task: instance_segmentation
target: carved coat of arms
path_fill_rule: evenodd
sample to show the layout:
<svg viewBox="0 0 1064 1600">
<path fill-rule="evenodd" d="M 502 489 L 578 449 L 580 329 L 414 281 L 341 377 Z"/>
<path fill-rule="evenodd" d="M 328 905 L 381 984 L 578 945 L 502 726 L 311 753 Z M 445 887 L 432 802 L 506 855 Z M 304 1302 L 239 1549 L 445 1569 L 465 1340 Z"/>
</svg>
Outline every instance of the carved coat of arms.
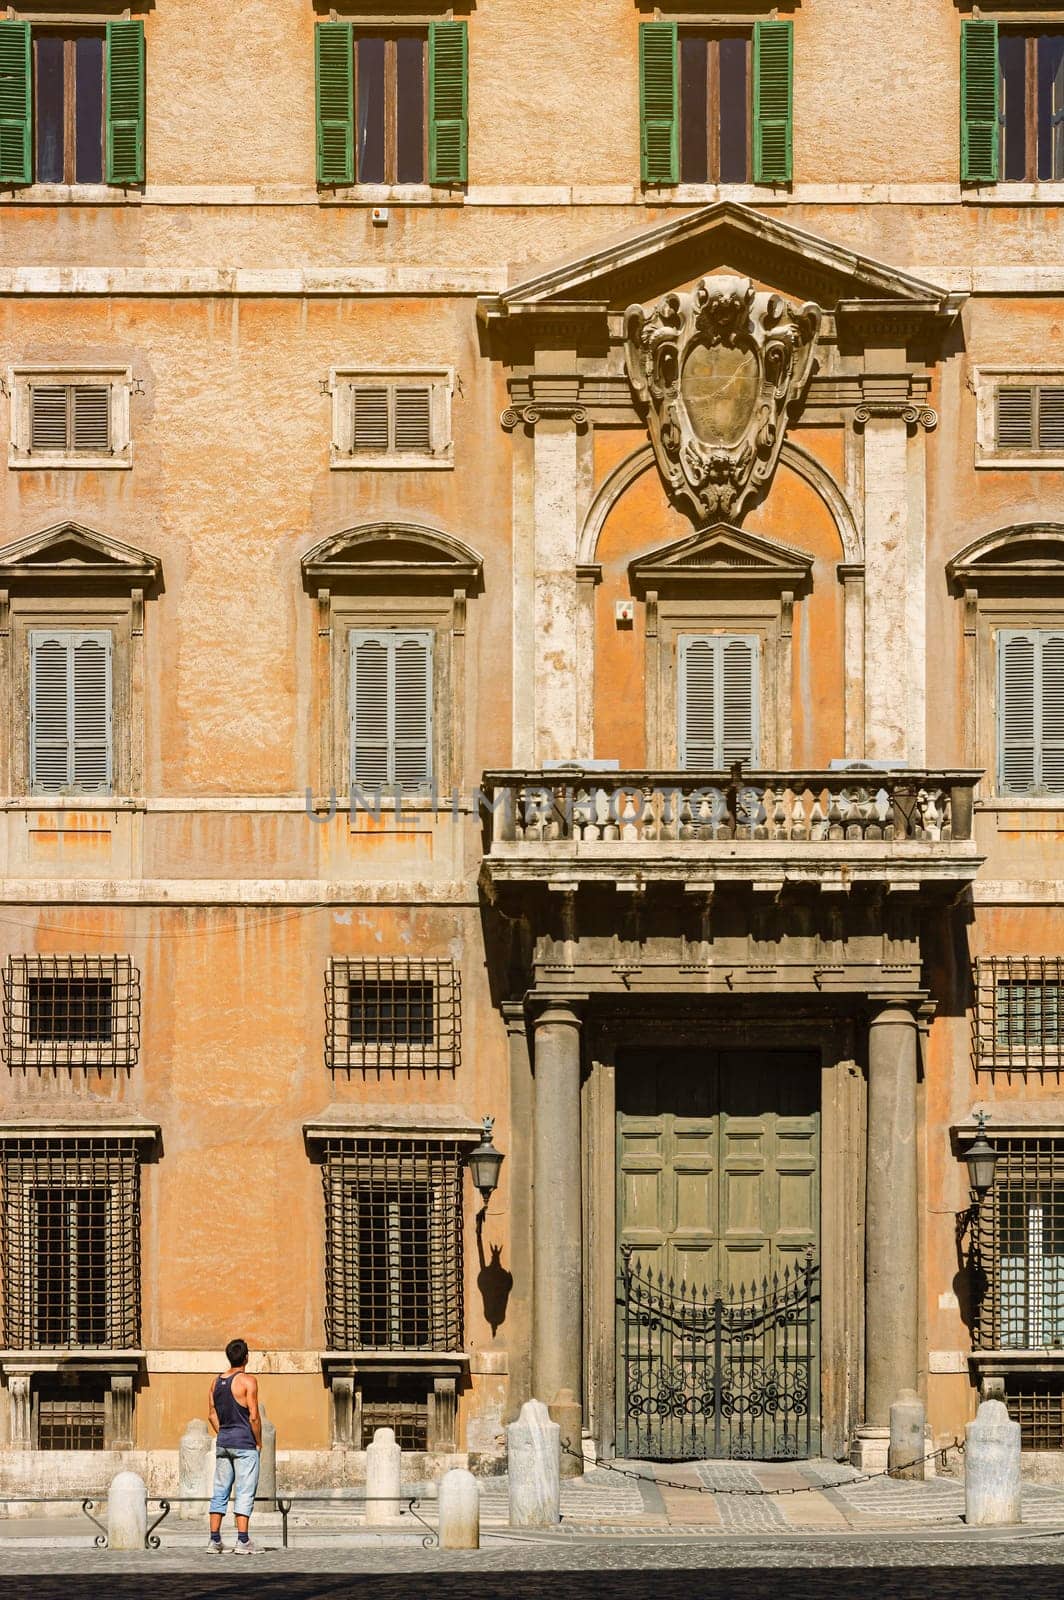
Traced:
<svg viewBox="0 0 1064 1600">
<path fill-rule="evenodd" d="M 800 401 L 811 372 L 821 311 L 814 303 L 794 307 L 776 293 L 757 291 L 749 278 L 712 276 L 701 279 L 692 290 L 668 293 L 649 313 L 638 303 L 625 312 L 627 372 L 638 402 L 644 409 L 661 473 L 677 498 L 687 501 L 699 518 L 737 518 L 772 475 L 781 448 L 788 415 Z"/>
</svg>

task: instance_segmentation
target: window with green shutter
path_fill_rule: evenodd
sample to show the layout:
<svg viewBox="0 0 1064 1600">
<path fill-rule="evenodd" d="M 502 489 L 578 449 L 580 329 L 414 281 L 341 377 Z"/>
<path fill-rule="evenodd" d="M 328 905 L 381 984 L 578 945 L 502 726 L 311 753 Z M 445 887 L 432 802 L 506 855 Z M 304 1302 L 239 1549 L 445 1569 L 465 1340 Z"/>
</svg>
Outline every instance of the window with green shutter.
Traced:
<svg viewBox="0 0 1064 1600">
<path fill-rule="evenodd" d="M 37 793 L 111 793 L 112 783 L 112 639 L 110 631 L 33 630 L 30 634 L 30 761 L 31 789 Z"/>
<path fill-rule="evenodd" d="M 788 21 L 763 21 L 754 25 L 754 94 L 753 117 L 754 149 L 754 182 L 761 184 L 786 184 L 792 180 L 792 136 L 793 24 Z"/>
<path fill-rule="evenodd" d="M 370 28 L 342 22 L 320 23 L 316 29 L 317 173 L 321 185 L 465 183 L 467 175 L 467 48 L 466 23 L 431 22 L 427 28 Z"/>
<path fill-rule="evenodd" d="M 748 767 L 757 765 L 759 737 L 759 641 L 756 635 L 680 635 L 678 641 L 678 757 L 681 770 L 725 771 L 736 761 Z"/>
<path fill-rule="evenodd" d="M 1064 630 L 1003 629 L 998 633 L 997 762 L 998 792 L 1004 795 L 1064 794 Z"/>
<path fill-rule="evenodd" d="M 675 22 L 652 22 L 640 24 L 640 106 L 641 128 L 641 174 L 643 183 L 650 185 L 673 185 L 679 181 L 678 114 L 678 34 Z"/>
<path fill-rule="evenodd" d="M 351 784 L 365 790 L 393 784 L 405 789 L 419 789 L 431 781 L 433 771 L 432 750 L 432 631 L 352 630 L 350 637 L 350 722 Z"/>
<path fill-rule="evenodd" d="M 995 183 L 999 167 L 999 90 L 998 31 L 996 22 L 962 21 L 961 28 L 961 182 L 973 184 Z"/>
<path fill-rule="evenodd" d="M 144 27 L 142 21 L 118 21 L 94 28 L 0 21 L 0 184 L 21 185 L 33 183 L 133 185 L 143 183 L 145 173 L 145 70 Z"/>
</svg>

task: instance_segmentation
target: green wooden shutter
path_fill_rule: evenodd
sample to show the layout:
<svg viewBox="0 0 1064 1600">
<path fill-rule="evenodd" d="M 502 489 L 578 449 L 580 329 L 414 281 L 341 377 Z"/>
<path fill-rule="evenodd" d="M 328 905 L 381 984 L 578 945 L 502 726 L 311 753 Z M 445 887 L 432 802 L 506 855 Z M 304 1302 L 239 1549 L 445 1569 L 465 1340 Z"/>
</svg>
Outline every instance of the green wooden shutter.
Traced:
<svg viewBox="0 0 1064 1600">
<path fill-rule="evenodd" d="M 640 24 L 640 53 L 641 176 L 644 184 L 676 185 L 679 173 L 678 124 L 678 62 L 677 25 L 673 22 L 654 22 Z"/>
<path fill-rule="evenodd" d="M 145 47 L 143 21 L 114 21 L 106 25 L 106 182 L 116 185 L 134 185 L 143 183 L 145 176 Z"/>
<path fill-rule="evenodd" d="M 753 46 L 753 175 L 755 184 L 784 184 L 791 182 L 793 166 L 793 91 L 793 24 L 789 21 L 755 22 Z"/>
<path fill-rule="evenodd" d="M 997 22 L 963 21 L 961 25 L 961 182 L 969 184 L 989 184 L 998 181 L 1000 154 L 998 31 Z"/>
<path fill-rule="evenodd" d="M 33 182 L 31 117 L 32 109 L 31 86 L 32 78 L 30 25 L 23 21 L 0 21 L 0 185 L 25 185 Z"/>
<path fill-rule="evenodd" d="M 33 631 L 30 635 L 30 756 L 31 788 L 37 792 L 56 793 L 71 790 L 93 793 L 109 793 L 112 785 L 112 712 L 111 633 L 59 631 L 53 632 Z"/>
<path fill-rule="evenodd" d="M 352 24 L 341 22 L 318 23 L 315 31 L 316 115 L 317 182 L 323 185 L 344 185 L 354 183 L 354 49 Z"/>
<path fill-rule="evenodd" d="M 468 49 L 466 22 L 440 21 L 429 25 L 429 183 L 444 185 L 466 184 L 468 176 Z"/>
<path fill-rule="evenodd" d="M 998 633 L 998 702 L 997 707 L 998 787 L 1001 794 L 1027 794 L 1036 786 L 1038 761 L 1036 708 L 1037 700 L 1038 641 L 1035 632 L 1003 629 Z"/>
</svg>

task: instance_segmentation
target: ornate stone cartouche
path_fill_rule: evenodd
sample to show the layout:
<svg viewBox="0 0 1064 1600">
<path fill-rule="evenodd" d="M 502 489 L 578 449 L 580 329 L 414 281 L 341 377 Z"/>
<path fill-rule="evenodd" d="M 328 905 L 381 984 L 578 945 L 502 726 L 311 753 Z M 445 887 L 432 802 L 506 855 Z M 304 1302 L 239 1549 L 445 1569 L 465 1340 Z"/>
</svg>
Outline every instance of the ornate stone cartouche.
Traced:
<svg viewBox="0 0 1064 1600">
<path fill-rule="evenodd" d="M 669 292 L 649 313 L 638 303 L 625 311 L 626 367 L 639 406 L 644 409 L 659 468 L 675 498 L 688 504 L 698 518 L 737 518 L 771 477 L 779 455 L 788 418 L 799 405 L 812 368 L 821 310 L 810 302 L 795 308 L 775 292 L 758 292 L 749 278 L 709 275 L 688 291 Z"/>
</svg>

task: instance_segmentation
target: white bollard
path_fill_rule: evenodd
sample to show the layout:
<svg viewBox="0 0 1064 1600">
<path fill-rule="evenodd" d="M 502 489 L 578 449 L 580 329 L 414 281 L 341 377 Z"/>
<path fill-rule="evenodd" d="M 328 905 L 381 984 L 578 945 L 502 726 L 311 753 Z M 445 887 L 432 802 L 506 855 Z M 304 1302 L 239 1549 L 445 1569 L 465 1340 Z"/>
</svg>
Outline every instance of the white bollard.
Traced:
<svg viewBox="0 0 1064 1600">
<path fill-rule="evenodd" d="M 130 1471 L 122 1471 L 113 1478 L 109 1489 L 107 1516 L 109 1550 L 144 1551 L 147 1531 L 146 1484 L 139 1475 Z"/>
<path fill-rule="evenodd" d="M 366 1525 L 378 1525 L 394 1521 L 400 1514 L 399 1500 L 401 1481 L 401 1450 L 395 1440 L 394 1430 L 387 1428 L 377 1428 L 366 1452 Z"/>
<path fill-rule="evenodd" d="M 193 1502 L 204 1494 L 209 1472 L 212 1452 L 212 1437 L 207 1422 L 201 1418 L 189 1421 L 179 1443 L 179 1503 L 175 1508 L 176 1514 L 181 1520 L 204 1519 L 207 1509 L 206 1504 Z M 193 1497 L 186 1503 L 186 1497 Z"/>
<path fill-rule="evenodd" d="M 439 1489 L 438 1504 L 439 1545 L 441 1549 L 480 1549 L 480 1489 L 476 1479 L 472 1473 L 464 1469 L 452 1469 L 443 1476 Z"/>
<path fill-rule="evenodd" d="M 511 1527 L 543 1527 L 555 1525 L 560 1521 L 560 1427 L 550 1419 L 547 1407 L 534 1398 L 523 1405 L 518 1420 L 507 1427 L 507 1445 L 509 1496 L 509 1519 Z"/>
<path fill-rule="evenodd" d="M 971 1526 L 1015 1524 L 1021 1522 L 1021 1480 L 1020 1476 L 1021 1432 L 1019 1424 L 1010 1420 L 1006 1406 L 1000 1399 L 981 1402 L 975 1421 L 966 1426 L 965 1473 L 965 1522 Z"/>
<path fill-rule="evenodd" d="M 926 1414 L 923 1402 L 914 1390 L 902 1390 L 890 1408 L 890 1431 L 888 1465 L 891 1475 L 897 1478 L 923 1480 L 925 1476 L 925 1461 L 926 1445 L 925 1436 Z"/>
</svg>

